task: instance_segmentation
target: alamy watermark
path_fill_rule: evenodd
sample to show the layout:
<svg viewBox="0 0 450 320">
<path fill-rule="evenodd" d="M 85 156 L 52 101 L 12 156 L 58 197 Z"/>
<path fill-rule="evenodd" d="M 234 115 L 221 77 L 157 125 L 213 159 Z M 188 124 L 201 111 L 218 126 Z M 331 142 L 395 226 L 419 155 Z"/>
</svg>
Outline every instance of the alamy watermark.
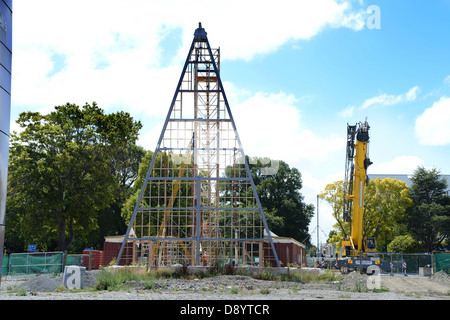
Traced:
<svg viewBox="0 0 450 320">
<path fill-rule="evenodd" d="M 261 163 L 260 174 L 263 176 L 269 176 L 274 175 L 278 172 L 279 168 L 279 161 L 266 158 L 249 157 L 248 161 L 249 165 L 257 165 L 259 161 L 260 165 Z M 242 157 L 236 162 L 239 164 L 244 164 L 243 158 Z"/>
<path fill-rule="evenodd" d="M 377 289 L 381 289 L 381 279 L 380 275 L 381 271 L 379 267 L 376 265 L 371 265 L 367 268 L 367 272 L 368 276 L 366 285 L 369 290 Z"/>
<path fill-rule="evenodd" d="M 381 29 L 381 10 L 379 6 L 375 5 L 371 5 L 366 9 L 367 14 L 370 14 L 366 21 L 366 25 L 368 29 Z"/>
<path fill-rule="evenodd" d="M 273 160 L 268 158 L 248 157 L 248 165 L 254 165 L 261 164 L 260 171 L 261 176 L 270 176 L 274 175 L 278 172 L 279 168 L 279 160 Z M 172 161 L 176 165 L 180 165 L 183 163 L 186 165 L 191 165 L 194 161 L 193 157 L 189 154 L 171 154 Z M 243 157 L 236 157 L 235 164 L 244 166 L 245 162 Z"/>
</svg>

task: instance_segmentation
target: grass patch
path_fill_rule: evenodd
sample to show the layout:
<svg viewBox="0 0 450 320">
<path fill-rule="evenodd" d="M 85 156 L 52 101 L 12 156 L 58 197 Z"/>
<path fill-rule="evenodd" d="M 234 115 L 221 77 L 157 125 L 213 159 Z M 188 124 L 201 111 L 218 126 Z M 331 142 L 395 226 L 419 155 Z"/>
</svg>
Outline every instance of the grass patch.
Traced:
<svg viewBox="0 0 450 320">
<path fill-rule="evenodd" d="M 27 296 L 28 294 L 25 288 L 21 288 L 17 290 L 17 295 L 20 296 Z"/>
<path fill-rule="evenodd" d="M 263 294 L 269 294 L 270 292 L 271 291 L 267 288 L 264 288 L 260 290 L 260 293 Z"/>
<path fill-rule="evenodd" d="M 145 280 L 145 284 L 144 288 L 147 290 L 153 290 L 155 287 L 155 282 L 153 281 L 147 280 L 146 282 Z"/>
<path fill-rule="evenodd" d="M 358 280 L 355 284 L 354 290 L 352 291 L 356 292 L 360 292 L 364 291 L 362 289 L 361 280 Z M 367 289 L 366 290 L 367 292 Z"/>
<path fill-rule="evenodd" d="M 128 281 L 142 281 L 150 283 L 149 281 L 153 279 L 149 274 L 140 270 L 119 270 L 114 272 L 104 269 L 101 273 L 97 278 L 97 284 L 93 287 L 97 290 L 103 290 L 116 291 L 122 289 L 124 283 Z"/>
<path fill-rule="evenodd" d="M 97 278 L 97 282 L 93 289 L 98 290 L 104 290 L 115 291 L 123 289 L 123 284 L 129 281 L 133 281 L 144 282 L 145 289 L 152 290 L 155 288 L 155 281 L 159 279 L 184 279 L 188 280 L 199 279 L 212 276 L 217 275 L 217 272 L 213 270 L 210 272 L 204 272 L 200 271 L 192 274 L 187 272 L 185 268 L 182 268 L 173 270 L 164 268 L 162 269 L 146 271 L 142 269 L 121 269 L 111 272 L 107 269 L 103 269 L 99 276 Z"/>
<path fill-rule="evenodd" d="M 230 293 L 233 294 L 238 294 L 239 292 L 239 288 L 235 286 L 232 286 L 230 290 Z"/>
<path fill-rule="evenodd" d="M 372 292 L 376 293 L 385 292 L 389 292 L 390 290 L 386 288 L 374 288 L 373 287 Z"/>
<path fill-rule="evenodd" d="M 280 274 L 276 274 L 270 269 L 265 270 L 259 274 L 249 275 L 256 279 L 262 280 L 277 281 L 285 281 L 307 283 L 321 283 L 334 282 L 343 277 L 327 269 L 324 273 L 320 273 L 302 272 L 288 272 Z"/>
<path fill-rule="evenodd" d="M 129 281 L 133 281 L 144 282 L 145 289 L 150 290 L 155 289 L 155 281 L 161 279 L 183 279 L 187 280 L 200 279 L 207 277 L 229 274 L 230 270 L 225 270 L 221 272 L 216 269 L 208 271 L 201 271 L 193 273 L 188 273 L 186 268 L 171 269 L 163 268 L 165 269 L 151 270 L 147 271 L 143 269 L 129 269 L 125 268 L 116 270 L 112 272 L 105 268 L 97 278 L 97 283 L 92 290 L 105 290 L 114 291 L 127 289 L 122 286 Z M 255 274 L 244 274 L 260 280 L 283 281 L 287 281 L 303 283 L 319 283 L 334 282 L 338 280 L 341 275 L 328 270 L 322 273 L 312 273 L 307 271 L 303 272 L 297 272 L 275 273 L 276 269 L 266 268 L 261 273 Z M 231 288 L 232 293 L 237 293 L 238 288 Z"/>
</svg>

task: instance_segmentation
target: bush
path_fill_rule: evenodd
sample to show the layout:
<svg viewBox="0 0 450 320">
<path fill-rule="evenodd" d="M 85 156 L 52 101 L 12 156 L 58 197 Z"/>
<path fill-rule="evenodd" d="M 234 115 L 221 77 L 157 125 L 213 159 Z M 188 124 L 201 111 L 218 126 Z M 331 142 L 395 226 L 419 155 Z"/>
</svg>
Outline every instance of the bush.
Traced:
<svg viewBox="0 0 450 320">
<path fill-rule="evenodd" d="M 97 283 L 95 287 L 96 290 L 108 290 L 112 291 L 119 290 L 124 283 L 128 281 L 137 281 L 144 280 L 148 277 L 146 273 L 142 273 L 136 272 L 129 270 L 122 270 L 111 273 L 109 270 L 104 269 L 101 273 L 97 278 Z"/>
<path fill-rule="evenodd" d="M 398 236 L 394 238 L 394 239 L 387 247 L 388 251 L 391 252 L 397 252 L 408 253 L 415 252 L 416 248 L 416 244 L 414 239 L 409 235 L 401 235 L 403 236 Z"/>
<path fill-rule="evenodd" d="M 189 279 L 202 278 L 215 275 L 218 273 L 213 270 L 209 272 L 204 272 L 200 271 L 192 274 L 188 273 L 186 267 L 173 270 L 165 268 L 154 270 L 146 271 L 142 269 L 123 269 L 112 272 L 106 269 L 103 270 L 97 278 L 97 284 L 93 287 L 97 290 L 109 290 L 111 291 L 120 290 L 123 284 L 128 281 L 141 281 L 145 282 L 145 289 L 152 289 L 155 285 L 153 281 L 157 279 Z"/>
</svg>

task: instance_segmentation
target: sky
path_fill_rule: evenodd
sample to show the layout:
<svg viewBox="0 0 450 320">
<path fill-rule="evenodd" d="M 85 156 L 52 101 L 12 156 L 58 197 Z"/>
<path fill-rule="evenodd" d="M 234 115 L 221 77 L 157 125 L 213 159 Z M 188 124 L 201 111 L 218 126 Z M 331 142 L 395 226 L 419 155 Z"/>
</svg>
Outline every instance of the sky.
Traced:
<svg viewBox="0 0 450 320">
<path fill-rule="evenodd" d="M 282 160 L 301 171 L 303 184 L 301 191 L 306 202 L 316 206 L 316 213 L 309 228 L 314 243 L 319 231 L 320 242 L 325 242 L 334 222 L 329 204 L 319 200 L 319 229 L 317 225 L 317 196 L 330 183 L 344 179 L 346 136 L 347 125 L 367 120 L 370 126 L 369 156 L 373 163 L 367 172 L 371 174 L 410 174 L 419 166 L 439 169 L 443 175 L 450 173 L 450 0 L 311 0 L 247 1 L 94 0 L 21 0 L 13 2 L 13 42 L 11 132 L 19 129 L 15 121 L 22 111 L 50 112 L 54 107 L 68 102 L 82 105 L 95 101 L 107 112 L 126 111 L 143 124 L 138 144 L 149 150 L 154 151 L 195 31 L 201 21 L 212 47 L 221 49 L 221 77 L 244 150 L 247 155 Z"/>
</svg>

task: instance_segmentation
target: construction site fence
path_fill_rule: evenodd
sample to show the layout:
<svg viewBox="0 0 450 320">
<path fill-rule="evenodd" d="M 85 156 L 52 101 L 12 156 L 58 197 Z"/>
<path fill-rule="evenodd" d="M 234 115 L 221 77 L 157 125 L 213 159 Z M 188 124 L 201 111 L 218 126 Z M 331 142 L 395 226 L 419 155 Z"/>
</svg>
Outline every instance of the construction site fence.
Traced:
<svg viewBox="0 0 450 320">
<path fill-rule="evenodd" d="M 433 262 L 433 271 L 435 272 L 444 271 L 448 274 L 450 274 L 450 252 L 432 252 L 434 264 Z"/>
<path fill-rule="evenodd" d="M 450 274 L 450 252 L 417 253 L 402 253 L 380 252 L 372 255 L 371 257 L 373 261 L 377 260 L 377 263 L 373 262 L 380 268 L 380 272 L 385 274 L 392 273 L 420 274 L 421 268 L 431 268 L 434 273 L 444 270 L 448 274 Z M 317 257 L 307 257 L 307 266 L 333 270 L 338 269 L 339 263 L 336 264 L 337 258 Z M 359 257 L 355 257 L 353 260 L 357 270 L 359 270 Z"/>
<path fill-rule="evenodd" d="M 41 274 L 59 274 L 64 272 L 64 266 L 69 265 L 84 266 L 89 270 L 96 266 L 95 261 L 95 255 L 93 258 L 92 254 L 71 254 L 65 255 L 64 252 L 33 252 L 31 253 L 16 253 L 6 254 L 3 256 L 3 260 L 1 273 L 2 277 L 17 278 L 25 278 L 32 275 Z"/>
<path fill-rule="evenodd" d="M 2 277 L 27 277 L 31 275 L 42 274 L 58 274 L 64 272 L 64 265 L 71 265 L 84 266 L 88 270 L 100 268 L 98 252 L 86 250 L 81 254 L 70 254 L 66 255 L 62 252 L 47 252 L 17 253 L 5 254 L 3 258 L 2 271 Z M 431 267 L 434 273 L 444 271 L 450 275 L 450 252 L 416 253 L 391 253 L 387 252 L 374 254 L 373 258 L 378 258 L 381 273 L 398 273 L 419 274 L 420 268 L 425 267 Z M 337 269 L 335 266 L 336 259 L 324 257 L 307 257 L 306 263 L 305 267 L 316 267 L 333 270 Z"/>
</svg>

